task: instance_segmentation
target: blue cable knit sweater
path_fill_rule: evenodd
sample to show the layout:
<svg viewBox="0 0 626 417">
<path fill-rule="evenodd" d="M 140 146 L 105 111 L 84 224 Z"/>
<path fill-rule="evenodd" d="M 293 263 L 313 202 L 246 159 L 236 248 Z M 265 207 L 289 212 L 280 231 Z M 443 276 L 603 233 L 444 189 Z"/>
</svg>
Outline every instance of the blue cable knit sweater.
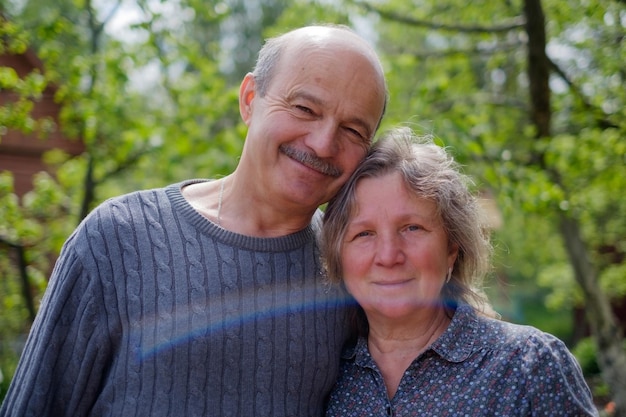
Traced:
<svg viewBox="0 0 626 417">
<path fill-rule="evenodd" d="M 57 263 L 10 388 L 0 411 L 0 417 L 17 416 L 118 416 L 322 416 L 324 401 L 335 380 L 342 346 L 347 336 L 345 297 L 336 290 L 323 284 L 315 238 L 319 215 L 310 227 L 291 235 L 275 238 L 257 238 L 230 233 L 198 214 L 183 198 L 180 188 L 189 182 L 155 190 L 143 191 L 108 200 L 91 213 L 67 241 Z"/>
</svg>

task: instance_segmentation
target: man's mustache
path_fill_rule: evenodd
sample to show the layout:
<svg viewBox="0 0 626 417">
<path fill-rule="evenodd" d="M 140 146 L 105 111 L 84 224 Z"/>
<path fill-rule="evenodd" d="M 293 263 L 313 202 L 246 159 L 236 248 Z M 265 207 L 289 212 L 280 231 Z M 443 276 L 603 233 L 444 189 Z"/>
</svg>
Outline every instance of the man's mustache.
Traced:
<svg viewBox="0 0 626 417">
<path fill-rule="evenodd" d="M 340 177 L 343 173 L 343 171 L 337 167 L 320 158 L 315 154 L 300 150 L 282 143 L 279 148 L 282 153 L 306 166 L 324 174 L 335 178 Z"/>
</svg>

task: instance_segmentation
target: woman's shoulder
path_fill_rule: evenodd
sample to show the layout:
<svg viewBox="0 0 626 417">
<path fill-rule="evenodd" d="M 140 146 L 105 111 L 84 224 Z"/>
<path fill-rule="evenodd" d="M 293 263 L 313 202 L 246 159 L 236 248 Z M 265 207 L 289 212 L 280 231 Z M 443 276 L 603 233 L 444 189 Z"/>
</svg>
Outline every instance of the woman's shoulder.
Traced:
<svg viewBox="0 0 626 417">
<path fill-rule="evenodd" d="M 520 346 L 528 343 L 535 344 L 549 344 L 560 341 L 556 337 L 537 328 L 529 325 L 514 323 L 501 318 L 483 314 L 468 304 L 459 304 L 455 309 L 450 326 L 444 335 L 444 339 L 446 343 L 452 342 L 464 345 L 466 350 L 473 350 L 486 348 L 490 350 L 503 348 L 510 349 L 514 346 Z"/>
<path fill-rule="evenodd" d="M 478 332 L 481 336 L 482 342 L 492 350 L 505 350 L 509 351 L 516 350 L 523 354 L 530 354 L 535 355 L 543 351 L 551 351 L 566 352 L 567 348 L 562 340 L 550 333 L 541 330 L 533 326 L 515 323 L 501 319 L 477 316 Z"/>
</svg>

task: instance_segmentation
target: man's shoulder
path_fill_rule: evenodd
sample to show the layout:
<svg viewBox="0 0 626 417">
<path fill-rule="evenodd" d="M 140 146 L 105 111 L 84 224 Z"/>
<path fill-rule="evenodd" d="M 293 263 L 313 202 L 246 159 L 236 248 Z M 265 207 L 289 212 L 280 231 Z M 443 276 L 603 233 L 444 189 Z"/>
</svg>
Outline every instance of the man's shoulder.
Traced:
<svg viewBox="0 0 626 417">
<path fill-rule="evenodd" d="M 176 185 L 170 185 L 166 187 L 133 191 L 128 193 L 109 198 L 104 201 L 94 208 L 81 222 L 75 231 L 80 234 L 85 233 L 90 236 L 95 233 L 104 234 L 117 230 L 121 227 L 133 227 L 132 224 L 138 221 L 144 221 L 149 217 L 153 216 L 157 217 L 159 212 L 168 200 L 168 190 Z"/>
<path fill-rule="evenodd" d="M 173 184 L 163 187 L 139 190 L 130 192 L 109 198 L 102 202 L 93 210 L 89 214 L 86 219 L 87 220 L 91 217 L 104 217 L 125 218 L 133 214 L 135 209 L 147 208 L 158 209 L 158 206 L 168 199 L 168 195 L 174 193 L 179 192 L 180 184 Z"/>
</svg>

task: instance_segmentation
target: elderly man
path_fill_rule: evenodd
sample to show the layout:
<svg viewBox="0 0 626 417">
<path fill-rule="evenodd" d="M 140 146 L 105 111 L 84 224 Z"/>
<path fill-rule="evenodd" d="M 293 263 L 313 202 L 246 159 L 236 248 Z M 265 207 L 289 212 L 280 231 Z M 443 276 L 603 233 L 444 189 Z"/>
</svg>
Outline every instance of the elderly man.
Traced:
<svg viewBox="0 0 626 417">
<path fill-rule="evenodd" d="M 218 180 L 191 180 L 160 189 L 141 191 L 109 200 L 94 210 L 68 239 L 55 268 L 12 384 L 0 412 L 0 416 L 321 416 L 324 401 L 336 378 L 341 348 L 347 337 L 346 308 L 341 295 L 322 282 L 316 239 L 319 226 L 318 206 L 331 198 L 365 156 L 386 106 L 386 87 L 382 68 L 373 48 L 351 31 L 337 26 L 303 27 L 268 41 L 262 49 L 254 71 L 246 75 L 240 87 L 239 108 L 248 131 L 240 161 L 234 173 Z"/>
</svg>

